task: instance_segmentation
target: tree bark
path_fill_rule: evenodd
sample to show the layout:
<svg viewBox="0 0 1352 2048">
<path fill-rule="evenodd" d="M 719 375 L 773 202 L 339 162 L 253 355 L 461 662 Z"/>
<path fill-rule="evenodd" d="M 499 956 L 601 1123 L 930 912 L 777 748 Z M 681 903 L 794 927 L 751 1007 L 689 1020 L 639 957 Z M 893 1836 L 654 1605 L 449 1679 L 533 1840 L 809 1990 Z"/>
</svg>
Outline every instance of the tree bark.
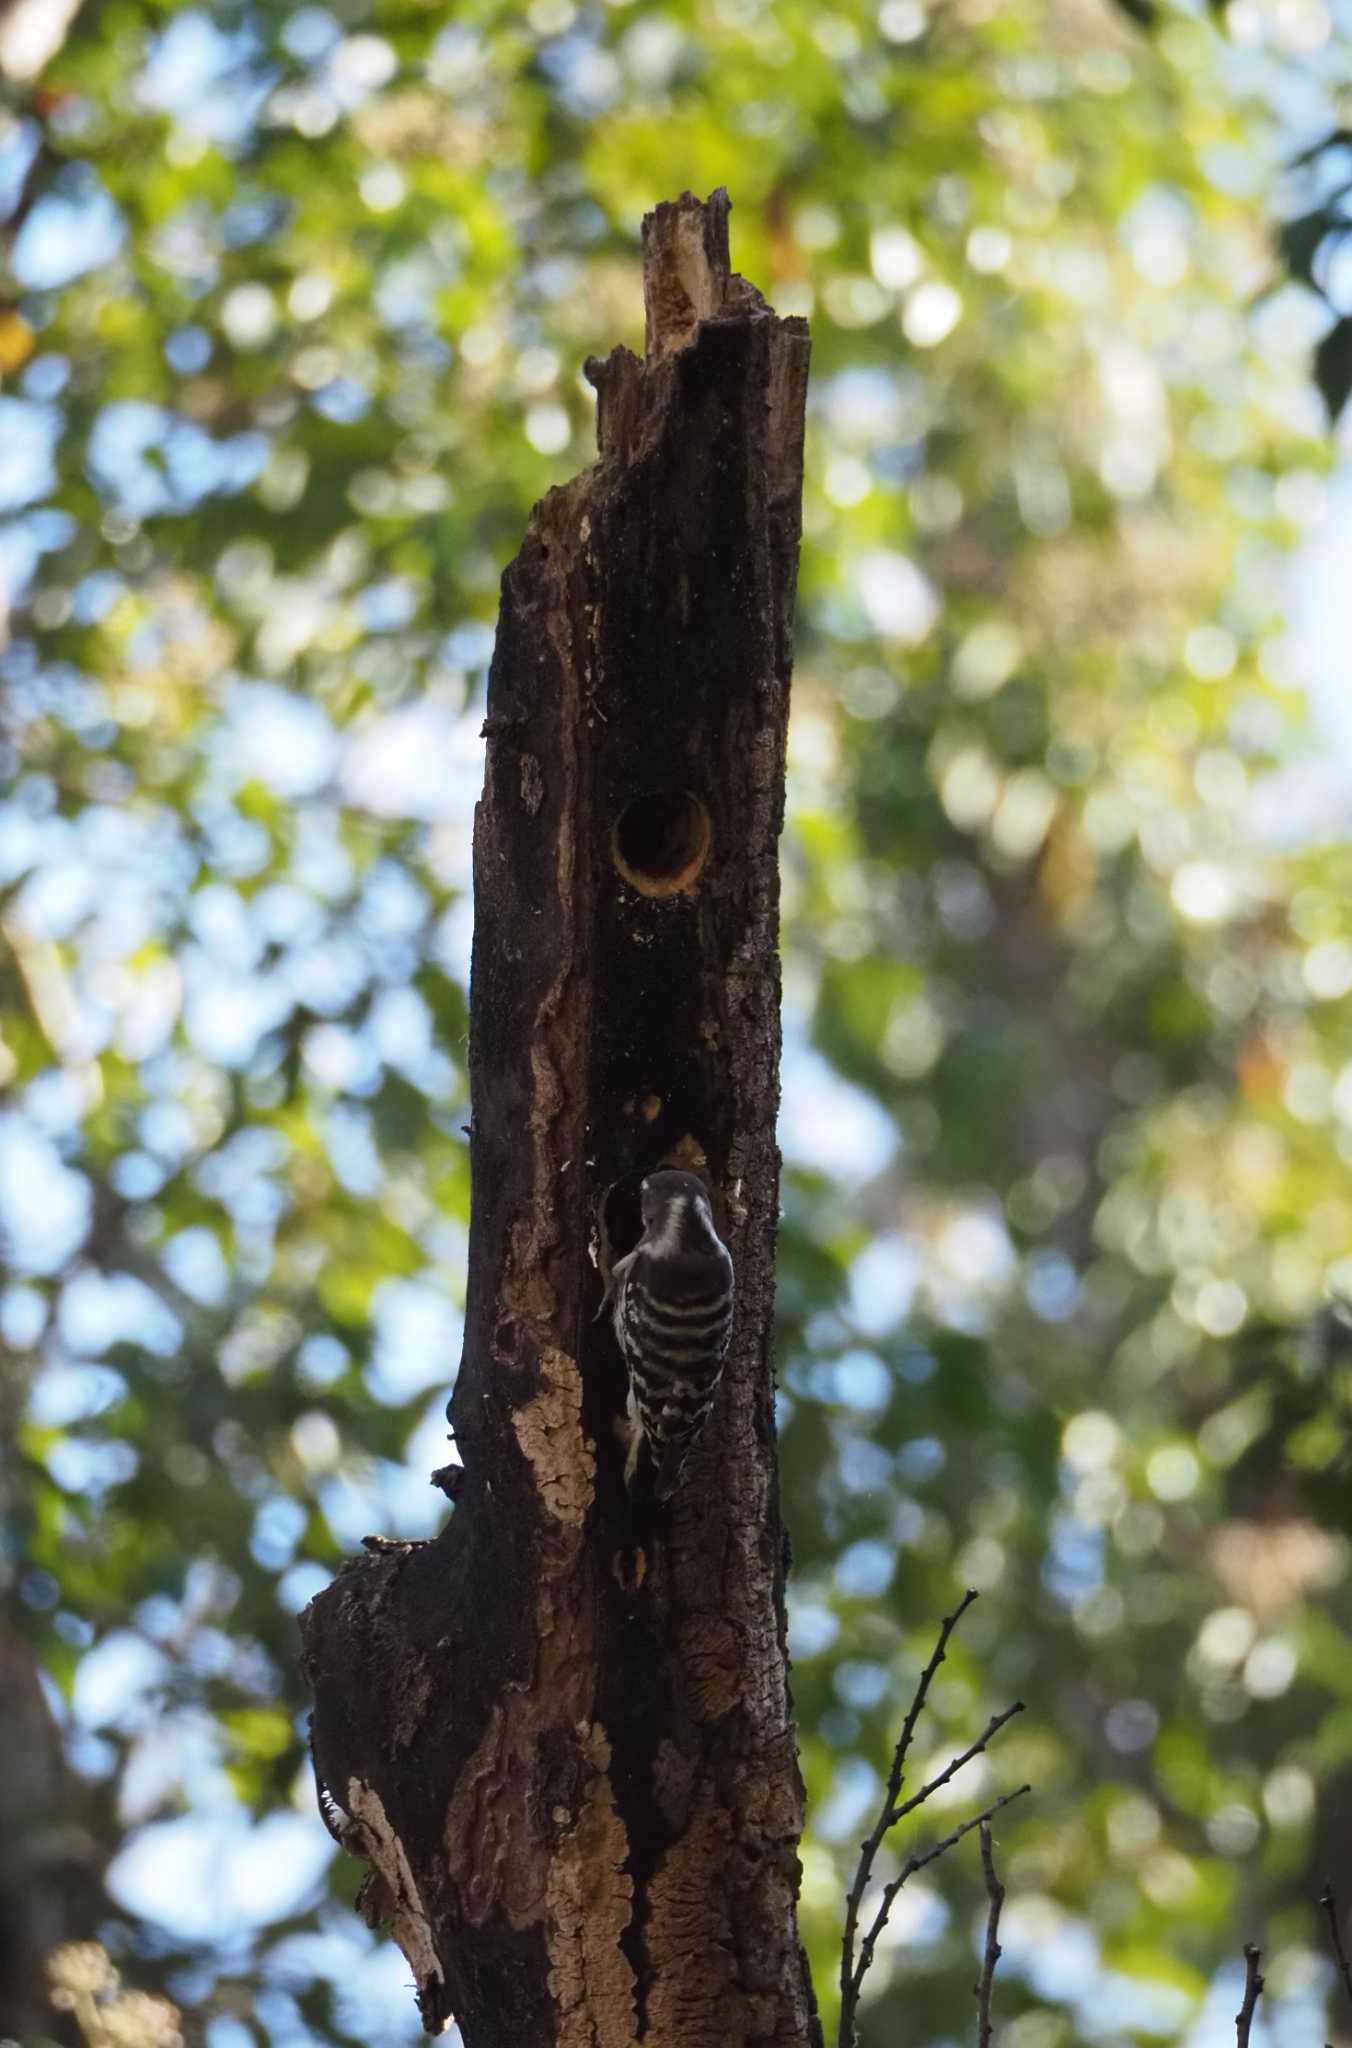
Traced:
<svg viewBox="0 0 1352 2048">
<path fill-rule="evenodd" d="M 42 1691 L 37 1658 L 32 1647 L 0 1607 L 0 1747 L 5 1769 L 0 1774 L 0 2034 L 21 2040 L 70 2042 L 76 2038 L 73 2025 L 51 2007 L 46 1966 L 53 1951 L 72 1936 L 88 1936 L 107 1907 L 100 1882 L 102 1861 L 78 1785 L 64 1762 L 60 1738 Z"/>
<path fill-rule="evenodd" d="M 535 507 L 521 553 L 506 572 L 488 702 L 486 779 L 475 830 L 471 1051 L 473 1199 L 464 1357 L 449 1411 L 463 1467 L 443 1476 L 456 1506 L 433 1543 L 384 1547 L 347 1568 L 302 1618 L 320 1793 L 345 1843 L 367 1858 L 366 1910 L 393 1922 L 430 2032 L 454 2014 L 469 2048 L 679 2048 L 820 2040 L 795 1918 L 802 1806 L 784 1640 L 784 1551 L 775 1468 L 772 1352 L 779 1032 L 778 874 L 808 348 L 805 323 L 779 320 L 728 264 L 726 193 L 662 205 L 643 225 L 647 360 L 620 349 L 586 367 L 598 393 L 599 463 Z M 737 1325 L 716 1410 L 669 1504 L 623 1485 L 625 1375 L 602 1303 L 603 1270 L 636 1239 L 641 1174 L 663 1162 L 705 1168 L 736 1268 Z"/>
</svg>

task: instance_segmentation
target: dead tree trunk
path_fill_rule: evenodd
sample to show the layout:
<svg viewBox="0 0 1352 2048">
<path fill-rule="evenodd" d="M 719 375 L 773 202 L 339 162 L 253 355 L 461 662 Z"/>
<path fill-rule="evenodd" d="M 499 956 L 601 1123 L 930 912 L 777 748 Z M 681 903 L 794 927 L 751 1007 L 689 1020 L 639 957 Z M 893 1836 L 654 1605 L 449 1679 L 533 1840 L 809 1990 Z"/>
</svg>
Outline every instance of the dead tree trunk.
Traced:
<svg viewBox="0 0 1352 2048">
<path fill-rule="evenodd" d="M 429 2031 L 456 2017 L 469 2048 L 728 2048 L 752 2042 L 802 2048 L 819 2039 L 795 1915 L 802 1802 L 784 1649 L 783 1556 L 773 1433 L 772 1304 L 777 1195 L 778 871 L 808 345 L 804 323 L 779 320 L 728 264 L 726 194 L 663 205 L 644 224 L 647 361 L 620 349 L 587 369 L 599 397 L 599 463 L 536 506 L 522 551 L 506 573 L 489 691 L 487 779 L 476 823 L 471 1053 L 473 1198 L 465 1352 L 450 1411 L 460 1458 L 450 1525 L 430 1544 L 385 1546 L 346 1569 L 303 1617 L 321 1795 L 346 1844 L 368 1859 L 367 1911 L 389 1922 L 411 1965 Z M 705 1166 L 737 1272 L 738 1324 L 715 1414 L 667 1505 L 622 1484 L 624 1374 L 607 1318 L 597 1319 L 603 1268 L 638 1235 L 637 1180 L 660 1162 Z"/>
</svg>

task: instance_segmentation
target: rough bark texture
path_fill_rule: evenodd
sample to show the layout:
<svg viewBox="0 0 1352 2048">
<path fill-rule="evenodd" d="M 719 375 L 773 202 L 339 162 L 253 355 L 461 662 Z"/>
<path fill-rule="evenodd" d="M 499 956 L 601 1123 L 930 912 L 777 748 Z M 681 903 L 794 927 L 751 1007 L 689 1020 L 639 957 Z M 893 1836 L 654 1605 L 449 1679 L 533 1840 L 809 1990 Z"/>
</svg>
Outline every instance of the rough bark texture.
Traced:
<svg viewBox="0 0 1352 2048">
<path fill-rule="evenodd" d="M 345 1842 L 371 1862 L 366 1905 L 391 1925 L 413 1969 L 428 2030 L 455 2016 L 469 2047 L 721 2048 L 819 2039 L 795 1918 L 802 1802 L 783 1642 L 783 1548 L 774 1457 L 772 1327 L 779 1032 L 778 873 L 808 345 L 804 323 L 779 320 L 728 266 L 726 194 L 662 206 L 644 225 L 647 361 L 621 350 L 587 368 L 598 393 L 600 462 L 535 508 L 522 551 L 506 573 L 489 695 L 487 779 L 476 823 L 471 1053 L 473 1199 L 465 1351 L 450 1410 L 460 1458 L 451 1521 L 434 1543 L 383 1547 L 346 1570 L 303 1617 L 317 1768 Z M 715 1416 L 666 1506 L 622 1485 L 624 1374 L 602 1302 L 602 1268 L 635 1240 L 640 1175 L 663 1161 L 705 1167 L 737 1271 L 738 1323 Z"/>
</svg>

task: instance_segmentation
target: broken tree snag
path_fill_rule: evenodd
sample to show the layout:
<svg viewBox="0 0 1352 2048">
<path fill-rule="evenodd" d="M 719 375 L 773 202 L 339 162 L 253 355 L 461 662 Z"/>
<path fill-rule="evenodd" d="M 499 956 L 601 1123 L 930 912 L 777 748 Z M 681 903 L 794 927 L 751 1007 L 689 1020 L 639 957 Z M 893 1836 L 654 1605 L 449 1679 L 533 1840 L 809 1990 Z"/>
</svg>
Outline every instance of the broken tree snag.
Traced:
<svg viewBox="0 0 1352 2048">
<path fill-rule="evenodd" d="M 450 1410 L 460 1457 L 453 1516 L 434 1543 L 385 1548 L 350 1565 L 302 1618 L 317 1764 L 341 1839 L 371 1864 L 364 1900 L 404 1948 L 430 2031 L 454 2015 L 469 2048 L 723 2048 L 820 2040 L 795 1923 L 802 1802 L 784 1652 L 782 1539 L 775 1468 L 772 1346 L 779 1032 L 778 875 L 808 346 L 804 323 L 780 320 L 729 266 L 726 193 L 661 206 L 643 225 L 647 359 L 619 350 L 587 370 L 598 391 L 599 462 L 535 508 L 521 552 L 506 572 L 488 702 L 486 783 L 476 822 L 471 1044 L 473 1198 L 464 1356 Z M 623 1486 L 625 1376 L 602 1300 L 603 1272 L 636 1239 L 641 1175 L 664 1162 L 703 1171 L 737 1272 L 737 1324 L 716 1409 L 671 1502 Z"/>
</svg>

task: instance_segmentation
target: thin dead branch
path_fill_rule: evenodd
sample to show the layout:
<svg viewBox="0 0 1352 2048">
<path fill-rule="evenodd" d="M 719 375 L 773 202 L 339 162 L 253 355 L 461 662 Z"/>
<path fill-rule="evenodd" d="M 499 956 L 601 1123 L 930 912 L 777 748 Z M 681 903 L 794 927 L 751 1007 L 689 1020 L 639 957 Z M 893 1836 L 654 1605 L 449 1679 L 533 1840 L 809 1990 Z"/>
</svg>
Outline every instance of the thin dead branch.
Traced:
<svg viewBox="0 0 1352 2048">
<path fill-rule="evenodd" d="M 1336 1898 L 1331 1883 L 1327 1881 L 1319 1903 L 1327 1919 L 1331 1940 L 1340 1978 L 1350 2003 L 1352 2003 L 1352 1971 L 1341 1931 Z"/>
<path fill-rule="evenodd" d="M 1264 1978 L 1260 1971 L 1261 1951 L 1256 1945 L 1246 1944 L 1244 1951 L 1246 1978 L 1242 2005 L 1236 2016 L 1236 2034 L 1237 2048 L 1249 2048 L 1251 2030 L 1258 1999 L 1264 1987 Z"/>
<path fill-rule="evenodd" d="M 892 1809 L 888 1822 L 889 1828 L 923 1804 L 935 1793 L 945 1786 L 964 1766 L 984 1751 L 1001 1728 L 1024 1709 L 1024 1702 L 1018 1701 L 1008 1708 L 993 1716 L 978 1739 L 908 1800 Z"/>
<path fill-rule="evenodd" d="M 1031 1788 L 1025 1785 L 993 1802 L 987 1809 L 965 1821 L 925 1855 L 911 1857 L 883 1890 L 878 1908 L 863 1940 L 859 1939 L 860 1912 L 881 1845 L 893 1827 L 924 1804 L 955 1777 L 960 1770 L 985 1751 L 1003 1726 L 1024 1708 L 1021 1701 L 993 1716 L 978 1738 L 906 1801 L 900 1798 L 905 1768 L 920 1715 L 957 1624 L 978 1596 L 969 1588 L 956 1608 L 942 1622 L 934 1650 L 917 1683 L 894 1750 L 882 1801 L 871 1831 L 861 1844 L 860 1856 L 847 1897 L 842 1943 L 840 1982 L 841 2006 L 837 2048 L 855 2048 L 857 2010 L 863 1982 L 898 1893 L 912 1876 L 944 1854 L 972 1829 L 987 1824 L 996 1812 Z"/>
<path fill-rule="evenodd" d="M 996 1813 L 1031 1790 L 1031 1785 L 1025 1784 L 998 1798 L 979 1813 L 968 1818 L 926 1853 L 909 1858 L 896 1877 L 885 1886 L 873 1921 L 859 1948 L 859 1955 L 851 1986 L 852 1995 L 849 2015 L 850 2033 L 842 2036 L 842 2048 L 851 2048 L 854 2041 L 854 2016 L 863 1980 L 872 1962 L 877 1942 L 885 1927 L 896 1898 L 907 1882 L 922 1869 L 938 1860 L 974 1829 L 988 1823 Z"/>
<path fill-rule="evenodd" d="M 978 2017 L 977 2048 L 990 2048 L 992 2023 L 991 2014 L 995 1970 L 1002 1952 L 998 1937 L 999 1924 L 1006 1891 L 995 1869 L 990 1823 L 983 1820 L 980 1824 L 980 1843 L 982 1867 L 989 1901 L 982 1969 L 976 1988 Z"/>
<path fill-rule="evenodd" d="M 945 1658 L 948 1642 L 960 1619 L 979 1596 L 975 1589 L 967 1589 L 957 1608 L 943 1620 L 935 1650 L 920 1677 L 894 1751 L 884 1799 L 872 1831 L 861 1845 L 861 1855 L 846 1903 L 840 1983 L 842 2003 L 840 2048 L 849 2048 L 853 2033 L 846 2033 L 846 2010 L 854 1971 L 856 1934 L 860 1907 L 881 1844 L 890 1826 L 914 1729 L 934 1677 Z"/>
</svg>

